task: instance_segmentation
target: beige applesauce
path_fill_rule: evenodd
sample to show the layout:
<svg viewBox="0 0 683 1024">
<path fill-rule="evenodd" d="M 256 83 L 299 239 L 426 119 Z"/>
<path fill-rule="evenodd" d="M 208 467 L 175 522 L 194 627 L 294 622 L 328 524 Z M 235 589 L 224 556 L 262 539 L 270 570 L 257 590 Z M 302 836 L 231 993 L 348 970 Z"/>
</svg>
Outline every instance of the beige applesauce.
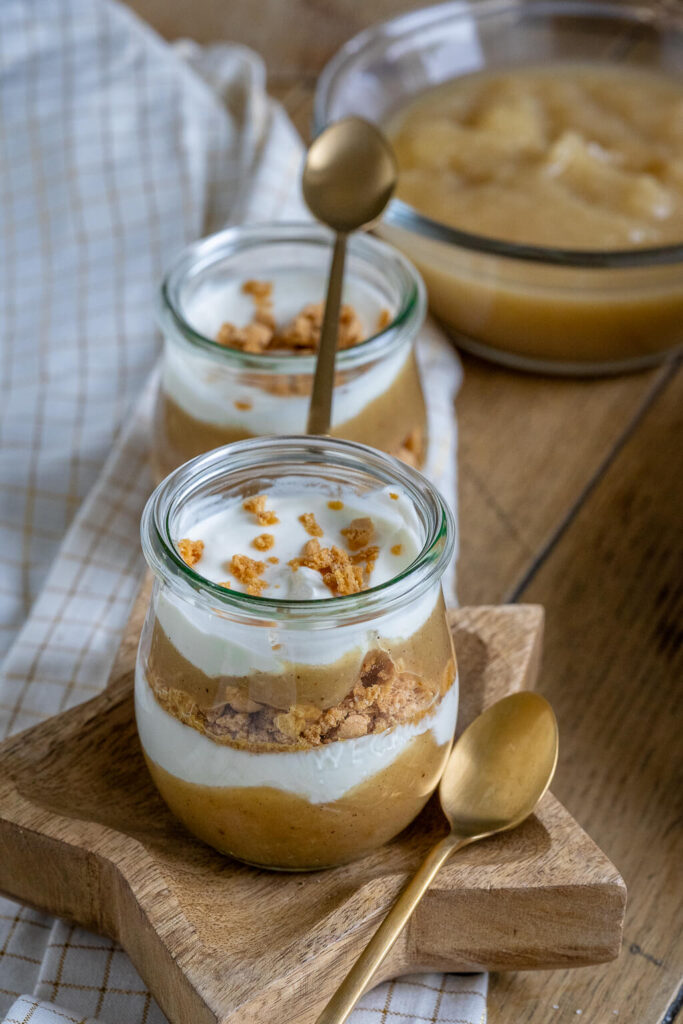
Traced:
<svg viewBox="0 0 683 1024">
<path fill-rule="evenodd" d="M 386 123 L 401 167 L 397 195 L 421 213 L 449 227 L 507 242 L 558 249 L 598 252 L 645 249 L 683 243 L 683 83 L 674 76 L 617 64 L 555 64 L 465 75 L 417 96 Z M 678 345 L 683 331 L 683 285 L 680 265 L 618 268 L 569 267 L 481 253 L 434 241 L 387 224 L 381 232 L 408 252 L 425 276 L 433 310 L 449 325 L 473 340 L 533 359 L 596 363 L 637 360 Z"/>
</svg>

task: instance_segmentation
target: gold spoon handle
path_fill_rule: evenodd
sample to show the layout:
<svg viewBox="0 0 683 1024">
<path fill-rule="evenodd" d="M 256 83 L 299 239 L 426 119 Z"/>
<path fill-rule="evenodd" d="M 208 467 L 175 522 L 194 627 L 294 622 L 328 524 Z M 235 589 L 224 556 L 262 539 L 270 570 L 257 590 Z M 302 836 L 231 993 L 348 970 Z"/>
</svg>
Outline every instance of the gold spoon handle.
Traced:
<svg viewBox="0 0 683 1024">
<path fill-rule="evenodd" d="M 441 867 L 453 852 L 468 844 L 469 840 L 450 833 L 431 850 L 414 876 L 401 893 L 393 906 L 317 1020 L 315 1024 L 343 1024 L 372 979 L 377 969 L 395 943 L 405 925 Z"/>
<path fill-rule="evenodd" d="M 347 236 L 339 232 L 336 236 L 330 273 L 319 349 L 307 424 L 307 434 L 325 435 L 329 433 L 331 422 L 335 364 Z"/>
</svg>

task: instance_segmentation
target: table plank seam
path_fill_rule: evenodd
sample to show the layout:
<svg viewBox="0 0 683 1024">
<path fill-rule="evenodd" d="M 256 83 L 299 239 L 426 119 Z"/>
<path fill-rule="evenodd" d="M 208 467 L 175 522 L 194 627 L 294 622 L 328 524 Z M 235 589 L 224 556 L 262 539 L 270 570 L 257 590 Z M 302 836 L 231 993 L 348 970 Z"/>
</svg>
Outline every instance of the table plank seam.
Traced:
<svg viewBox="0 0 683 1024">
<path fill-rule="evenodd" d="M 576 498 L 561 521 L 542 546 L 520 579 L 502 599 L 502 603 L 507 604 L 517 603 L 523 593 L 549 558 L 585 503 L 596 489 L 612 465 L 634 435 L 645 417 L 668 388 L 674 381 L 681 367 L 683 357 L 679 357 L 665 365 L 631 420 L 624 429 L 608 454 L 602 461 Z"/>
</svg>

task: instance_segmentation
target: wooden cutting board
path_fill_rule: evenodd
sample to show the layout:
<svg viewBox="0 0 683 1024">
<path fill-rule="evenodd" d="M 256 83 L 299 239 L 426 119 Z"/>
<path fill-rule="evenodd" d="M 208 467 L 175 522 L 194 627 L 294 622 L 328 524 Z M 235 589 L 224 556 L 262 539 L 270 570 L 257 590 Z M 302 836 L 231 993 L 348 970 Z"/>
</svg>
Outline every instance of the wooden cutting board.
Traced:
<svg viewBox="0 0 683 1024">
<path fill-rule="evenodd" d="M 428 848 L 443 832 L 442 818 L 434 799 L 407 832 L 379 851 L 343 868 L 302 875 L 283 875 L 247 868 L 220 856 L 191 837 L 170 815 L 152 786 L 143 761 L 133 721 L 132 685 L 135 651 L 145 603 L 143 594 L 135 607 L 105 693 L 0 744 L 0 890 L 10 896 L 119 940 L 173 1024 L 253 1024 L 271 1019 L 280 1024 L 312 1022 Z M 610 960 L 619 954 L 626 887 L 615 868 L 550 793 L 536 815 L 512 833 L 485 841 L 458 854 L 441 872 L 376 979 L 420 971 L 512 970 L 578 966 Z M 512 691 L 534 686 L 541 649 L 543 613 L 537 606 L 465 608 L 451 615 L 462 685 L 460 729 L 484 707 Z"/>
</svg>

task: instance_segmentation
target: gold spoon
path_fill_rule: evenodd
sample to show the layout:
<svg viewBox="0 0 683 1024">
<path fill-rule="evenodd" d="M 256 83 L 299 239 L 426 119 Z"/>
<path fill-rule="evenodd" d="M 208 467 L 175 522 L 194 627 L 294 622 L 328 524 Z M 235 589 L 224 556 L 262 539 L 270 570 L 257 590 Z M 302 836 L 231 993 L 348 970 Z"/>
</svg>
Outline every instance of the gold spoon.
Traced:
<svg viewBox="0 0 683 1024">
<path fill-rule="evenodd" d="M 370 983 L 375 972 L 391 948 L 440 868 L 455 851 L 486 837 L 514 828 L 530 815 L 547 789 L 554 774 L 558 752 L 558 733 L 556 720 L 550 704 L 540 695 L 526 691 L 514 694 L 497 702 L 476 718 L 455 743 L 439 786 L 440 801 L 451 830 L 430 852 L 402 893 L 318 1019 L 316 1024 L 342 1024 Z"/>
<path fill-rule="evenodd" d="M 352 231 L 368 226 L 380 216 L 390 199 L 397 180 L 397 164 L 391 147 L 377 127 L 360 118 L 352 116 L 341 119 L 331 125 L 318 136 L 309 149 L 304 167 L 302 183 L 304 198 L 312 214 L 336 233 L 307 428 L 308 434 L 327 434 L 330 428 L 337 338 L 347 236 Z"/>
</svg>

